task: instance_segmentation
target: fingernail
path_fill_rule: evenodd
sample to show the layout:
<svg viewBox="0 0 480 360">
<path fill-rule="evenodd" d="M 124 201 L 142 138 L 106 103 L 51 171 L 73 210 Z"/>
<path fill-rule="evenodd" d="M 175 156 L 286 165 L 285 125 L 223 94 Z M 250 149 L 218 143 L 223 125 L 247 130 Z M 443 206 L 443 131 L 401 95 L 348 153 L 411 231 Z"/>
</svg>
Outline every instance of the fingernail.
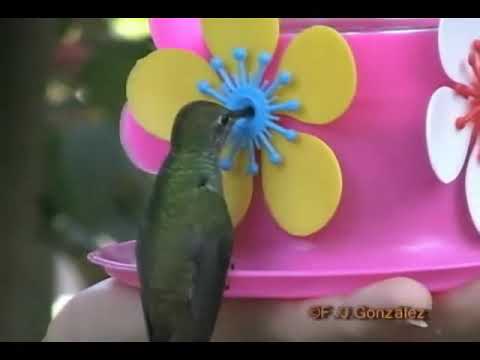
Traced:
<svg viewBox="0 0 480 360">
<path fill-rule="evenodd" d="M 416 327 L 424 328 L 428 328 L 428 323 L 422 320 L 407 320 L 407 323 Z"/>
</svg>

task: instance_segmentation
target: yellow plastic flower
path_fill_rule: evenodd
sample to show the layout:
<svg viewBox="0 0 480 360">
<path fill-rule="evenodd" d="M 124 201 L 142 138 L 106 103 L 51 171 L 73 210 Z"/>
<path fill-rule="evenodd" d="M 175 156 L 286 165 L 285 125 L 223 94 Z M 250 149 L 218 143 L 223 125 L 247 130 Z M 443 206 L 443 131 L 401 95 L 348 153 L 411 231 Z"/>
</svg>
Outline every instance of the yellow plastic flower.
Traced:
<svg viewBox="0 0 480 360">
<path fill-rule="evenodd" d="M 128 79 L 127 88 L 128 107 L 142 128 L 154 136 L 168 141 L 176 114 L 187 103 L 198 100 L 213 100 L 233 110 L 248 106 L 254 108 L 254 118 L 239 122 L 232 132 L 231 139 L 221 162 L 226 200 L 234 223 L 238 224 L 248 211 L 253 191 L 253 175 L 260 172 L 266 201 L 273 217 L 281 228 L 294 236 L 307 236 L 323 228 L 333 216 L 339 204 L 342 191 L 341 168 L 333 152 L 326 143 L 311 134 L 297 132 L 281 125 L 285 116 L 292 117 L 304 123 L 321 125 L 332 122 L 341 116 L 350 105 L 356 90 L 356 71 L 354 59 L 348 44 L 338 32 L 326 26 L 314 26 L 303 31 L 292 40 L 279 60 L 271 55 L 275 53 L 279 38 L 279 19 L 209 19 L 200 20 L 205 43 L 212 55 L 210 63 L 192 52 L 179 49 L 160 49 L 153 52 L 136 64 Z M 261 151 L 260 166 L 256 164 L 256 150 Z M 276 74 L 276 64 L 281 71 L 275 76 L 264 76 L 271 73 Z"/>
</svg>

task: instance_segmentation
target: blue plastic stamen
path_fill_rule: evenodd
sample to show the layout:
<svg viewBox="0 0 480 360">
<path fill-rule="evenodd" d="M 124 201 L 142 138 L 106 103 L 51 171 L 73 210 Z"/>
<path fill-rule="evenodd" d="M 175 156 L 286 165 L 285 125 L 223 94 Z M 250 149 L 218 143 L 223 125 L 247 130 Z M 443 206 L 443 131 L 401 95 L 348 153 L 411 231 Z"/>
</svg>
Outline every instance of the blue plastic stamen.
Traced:
<svg viewBox="0 0 480 360">
<path fill-rule="evenodd" d="M 280 87 L 288 85 L 291 81 L 291 77 L 290 73 L 286 72 L 281 72 L 275 79 L 266 90 L 265 92 L 267 97 L 271 97 L 275 92 L 279 90 Z"/>
<path fill-rule="evenodd" d="M 218 90 L 214 89 L 208 81 L 200 81 L 197 86 L 200 92 L 213 98 L 230 110 L 241 110 L 252 106 L 254 115 L 247 118 L 238 119 L 234 125 L 227 141 L 227 153 L 219 160 L 221 169 L 227 171 L 232 169 L 236 157 L 241 150 L 246 152 L 248 161 L 245 171 L 250 175 L 256 175 L 259 171 L 259 166 L 256 160 L 256 150 L 266 151 L 270 162 L 279 166 L 283 161 L 283 157 L 273 145 L 271 140 L 275 132 L 289 141 L 293 141 L 298 137 L 298 133 L 279 124 L 280 118 L 276 112 L 297 111 L 301 105 L 295 100 L 278 103 L 276 93 L 281 87 L 289 85 L 293 79 L 289 72 L 280 72 L 272 82 L 264 79 L 266 71 L 272 59 L 271 53 L 263 52 L 257 56 L 257 67 L 254 72 L 248 73 L 246 66 L 248 54 L 247 50 L 242 48 L 234 48 L 233 57 L 237 63 L 237 71 L 233 73 L 228 72 L 222 59 L 215 57 L 210 61 L 211 67 L 215 70 L 222 82 Z"/>
<path fill-rule="evenodd" d="M 223 83 L 220 88 L 220 92 L 227 95 L 227 94 L 232 92 L 233 90 L 234 89 L 230 90 L 229 87 L 224 83 Z"/>
<path fill-rule="evenodd" d="M 254 175 L 258 174 L 259 168 L 255 158 L 255 150 L 253 142 L 248 143 L 248 149 L 247 149 L 249 157 L 249 162 L 247 166 L 247 173 L 250 175 Z"/>
<path fill-rule="evenodd" d="M 246 68 L 246 64 L 245 64 L 247 56 L 247 52 L 246 49 L 240 48 L 236 48 L 233 52 L 235 60 L 238 62 L 238 66 L 239 80 L 240 80 L 239 84 L 242 85 L 246 85 L 248 82 L 248 78 Z"/>
<path fill-rule="evenodd" d="M 235 85 L 235 87 L 239 87 L 241 85 L 239 76 L 237 75 L 239 74 L 235 74 L 234 73 L 233 78 Z"/>
<path fill-rule="evenodd" d="M 215 90 L 208 82 L 209 81 L 200 81 L 198 84 L 198 90 L 202 93 L 206 95 L 208 95 L 215 98 L 222 103 L 225 103 L 227 100 L 224 96 Z"/>
<path fill-rule="evenodd" d="M 271 121 L 268 121 L 267 126 L 281 135 L 289 141 L 293 141 L 294 140 L 298 137 L 298 133 L 296 131 L 289 129 L 287 129 Z"/>
<path fill-rule="evenodd" d="M 228 89 L 228 91 L 232 91 L 235 87 L 232 81 L 232 80 L 226 70 L 223 62 L 220 58 L 216 57 L 214 57 L 210 62 L 211 67 L 217 72 L 223 81 L 225 86 L 224 89 Z"/>
<path fill-rule="evenodd" d="M 230 91 L 234 91 L 235 87 L 235 86 L 232 80 L 224 68 L 219 71 L 219 74 L 222 79 L 223 80 L 227 90 Z"/>
<path fill-rule="evenodd" d="M 198 90 L 203 94 L 206 94 L 208 88 L 210 88 L 210 85 L 208 81 L 204 80 L 200 81 L 199 81 L 197 85 Z"/>
<path fill-rule="evenodd" d="M 269 110 L 273 112 L 284 111 L 296 111 L 299 109 L 299 105 L 298 101 L 294 100 L 291 100 L 286 102 L 275 104 L 269 106 Z"/>
<path fill-rule="evenodd" d="M 225 66 L 224 65 L 223 60 L 218 57 L 213 57 L 210 62 L 211 67 L 216 71 L 217 71 Z"/>
<path fill-rule="evenodd" d="M 240 150 L 240 146 L 241 144 L 238 138 L 234 138 L 230 143 L 226 157 L 224 157 L 220 159 L 220 163 L 219 165 L 221 169 L 227 171 L 232 169 L 235 157 L 238 153 Z"/>
<path fill-rule="evenodd" d="M 258 67 L 256 72 L 252 77 L 251 85 L 258 86 L 260 85 L 263 78 L 266 70 L 271 60 L 271 55 L 268 53 L 263 53 L 259 55 L 258 60 Z"/>
<path fill-rule="evenodd" d="M 282 160 L 281 156 L 277 151 L 268 138 L 262 133 L 259 136 L 262 147 L 264 149 L 268 152 L 269 159 L 273 164 L 277 165 L 281 164 Z"/>
<path fill-rule="evenodd" d="M 253 142 L 255 146 L 256 149 L 261 150 L 261 146 L 259 142 L 257 137 L 256 136 L 253 140 Z"/>
</svg>

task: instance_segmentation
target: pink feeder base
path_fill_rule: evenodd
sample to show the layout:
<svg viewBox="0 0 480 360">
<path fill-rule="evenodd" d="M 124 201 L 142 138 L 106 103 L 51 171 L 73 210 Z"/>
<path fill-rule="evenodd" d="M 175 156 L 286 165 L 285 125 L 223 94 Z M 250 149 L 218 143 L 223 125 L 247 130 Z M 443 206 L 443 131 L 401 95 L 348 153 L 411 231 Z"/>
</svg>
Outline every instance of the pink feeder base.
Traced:
<svg viewBox="0 0 480 360">
<path fill-rule="evenodd" d="M 400 276 L 414 279 L 422 283 L 433 292 L 442 292 L 480 278 L 480 262 L 458 265 L 445 266 L 440 260 L 438 265 L 426 266 L 426 268 L 389 270 L 385 268 L 379 269 L 374 268 L 345 271 L 323 271 L 319 269 L 315 271 L 284 271 L 234 270 L 230 272 L 228 282 L 230 286 L 225 292 L 225 298 L 260 298 L 297 299 L 347 294 L 359 288 L 381 280 Z M 129 286 L 139 288 L 139 282 L 136 270 L 135 257 L 135 240 L 107 246 L 91 253 L 88 257 L 91 262 L 104 267 L 108 274 Z"/>
<path fill-rule="evenodd" d="M 298 238 L 288 235 L 276 225 L 264 203 L 260 179 L 256 179 L 253 201 L 246 217 L 237 229 L 233 259 L 236 268 L 229 275 L 229 290 L 224 294 L 231 298 L 303 298 L 327 296 L 347 293 L 376 281 L 392 277 L 405 276 L 418 280 L 433 292 L 446 291 L 480 278 L 480 238 L 469 216 L 465 196 L 464 175 L 450 185 L 441 184 L 435 176 L 428 159 L 426 141 L 426 113 L 429 100 L 436 89 L 450 83 L 440 64 L 436 28 L 413 31 L 372 31 L 345 33 L 356 60 L 358 72 L 358 91 L 350 109 L 337 121 L 327 126 L 308 126 L 287 120 L 287 126 L 316 135 L 328 143 L 338 157 L 344 175 L 344 190 L 341 204 L 334 218 L 326 228 L 307 238 Z M 131 286 L 138 286 L 134 252 L 134 241 L 105 247 L 90 254 L 89 259 L 104 268 L 110 275 Z M 281 53 L 290 39 L 290 35 L 283 34 L 279 49 Z"/>
</svg>

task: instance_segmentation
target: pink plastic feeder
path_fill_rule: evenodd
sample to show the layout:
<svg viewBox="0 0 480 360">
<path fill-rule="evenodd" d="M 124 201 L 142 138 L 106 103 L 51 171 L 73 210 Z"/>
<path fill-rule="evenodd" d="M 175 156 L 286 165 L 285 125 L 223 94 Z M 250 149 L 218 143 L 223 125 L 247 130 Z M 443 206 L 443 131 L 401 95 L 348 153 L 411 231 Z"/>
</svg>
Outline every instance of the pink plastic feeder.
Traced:
<svg viewBox="0 0 480 360">
<path fill-rule="evenodd" d="M 342 201 L 336 215 L 326 228 L 306 238 L 294 237 L 281 230 L 272 219 L 263 199 L 261 181 L 257 178 L 252 202 L 247 216 L 237 229 L 233 259 L 236 268 L 229 275 L 229 288 L 224 295 L 231 298 L 301 298 L 343 294 L 382 279 L 405 275 L 421 282 L 434 292 L 449 290 L 480 277 L 480 237 L 468 214 L 463 177 L 447 186 L 436 178 L 428 159 L 425 130 L 425 119 L 430 98 L 439 87 L 451 84 L 439 60 L 437 19 L 354 19 L 304 19 L 283 21 L 280 49 L 284 49 L 294 33 L 313 22 L 327 24 L 341 31 L 352 48 L 358 70 L 358 90 L 351 107 L 340 119 L 330 126 L 313 127 L 303 124 L 295 126 L 300 130 L 304 129 L 326 141 L 335 152 L 341 164 L 344 178 Z M 138 286 L 135 262 L 135 241 L 106 246 L 90 254 L 89 260 L 105 268 L 108 274 L 131 286 Z M 176 41 L 195 51 L 204 51 L 192 19 L 169 19 L 161 28 L 164 41 L 174 46 Z M 155 159 L 147 159 L 139 166 L 145 170 L 156 166 Z M 134 141 L 140 141 L 144 135 L 141 130 L 131 126 Z M 145 147 L 149 147 L 149 138 L 144 138 Z"/>
</svg>

